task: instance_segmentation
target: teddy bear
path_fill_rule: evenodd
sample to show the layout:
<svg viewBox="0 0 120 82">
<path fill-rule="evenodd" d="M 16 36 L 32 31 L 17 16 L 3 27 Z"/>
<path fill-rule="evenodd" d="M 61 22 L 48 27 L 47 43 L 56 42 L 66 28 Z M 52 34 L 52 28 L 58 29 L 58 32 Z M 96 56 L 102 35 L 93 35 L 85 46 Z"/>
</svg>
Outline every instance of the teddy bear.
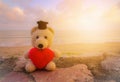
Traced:
<svg viewBox="0 0 120 82">
<path fill-rule="evenodd" d="M 24 64 L 22 60 L 21 62 L 19 61 L 18 63 L 15 69 L 15 70 L 20 69 L 20 66 L 24 67 L 27 73 L 28 72 L 32 72 L 36 70 L 37 69 L 45 69 L 51 71 L 55 70 L 56 69 L 56 65 L 53 60 L 56 58 L 59 58 L 60 57 L 60 53 L 59 51 L 50 49 L 51 45 L 53 41 L 54 36 L 54 32 L 52 28 L 48 27 L 47 26 L 48 22 L 43 21 L 39 21 L 37 22 L 38 26 L 32 28 L 31 33 L 31 39 L 32 45 L 33 47 L 26 53 L 24 57 L 25 57 L 24 62 L 25 60 Z"/>
</svg>

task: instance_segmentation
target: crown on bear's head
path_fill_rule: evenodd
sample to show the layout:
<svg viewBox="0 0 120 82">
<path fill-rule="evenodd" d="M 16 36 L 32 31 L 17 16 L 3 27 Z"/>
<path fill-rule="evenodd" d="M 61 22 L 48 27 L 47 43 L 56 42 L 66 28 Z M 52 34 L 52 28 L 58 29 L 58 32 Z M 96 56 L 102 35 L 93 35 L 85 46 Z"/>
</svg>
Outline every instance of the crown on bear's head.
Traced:
<svg viewBox="0 0 120 82">
<path fill-rule="evenodd" d="M 38 27 L 40 29 L 46 29 L 47 27 L 48 22 L 42 21 L 37 21 Z"/>
</svg>

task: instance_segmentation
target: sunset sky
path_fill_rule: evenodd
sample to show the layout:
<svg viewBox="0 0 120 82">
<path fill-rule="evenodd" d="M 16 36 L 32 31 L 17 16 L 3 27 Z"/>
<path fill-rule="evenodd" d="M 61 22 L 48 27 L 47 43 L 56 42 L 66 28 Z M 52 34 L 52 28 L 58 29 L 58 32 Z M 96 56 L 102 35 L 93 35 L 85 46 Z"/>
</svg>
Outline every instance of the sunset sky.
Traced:
<svg viewBox="0 0 120 82">
<path fill-rule="evenodd" d="M 59 33 L 58 35 L 69 37 L 76 37 L 73 39 L 80 37 L 80 40 L 91 42 L 108 41 L 120 41 L 120 0 L 0 0 L 0 30 L 4 30 L 15 29 L 21 30 L 22 29 L 29 30 L 34 26 L 36 25 L 36 21 L 41 20 L 48 21 L 50 26 L 57 32 Z"/>
</svg>

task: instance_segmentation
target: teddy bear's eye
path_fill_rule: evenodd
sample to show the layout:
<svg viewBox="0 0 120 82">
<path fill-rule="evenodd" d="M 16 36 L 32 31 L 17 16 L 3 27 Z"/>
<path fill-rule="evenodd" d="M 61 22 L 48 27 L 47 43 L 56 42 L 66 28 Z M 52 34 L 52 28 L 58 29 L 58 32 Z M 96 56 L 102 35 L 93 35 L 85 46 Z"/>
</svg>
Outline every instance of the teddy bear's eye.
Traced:
<svg viewBox="0 0 120 82">
<path fill-rule="evenodd" d="M 46 39 L 49 37 L 45 36 L 43 37 Z"/>
<path fill-rule="evenodd" d="M 40 38 L 38 37 L 40 36 L 36 36 L 36 39 Z"/>
</svg>

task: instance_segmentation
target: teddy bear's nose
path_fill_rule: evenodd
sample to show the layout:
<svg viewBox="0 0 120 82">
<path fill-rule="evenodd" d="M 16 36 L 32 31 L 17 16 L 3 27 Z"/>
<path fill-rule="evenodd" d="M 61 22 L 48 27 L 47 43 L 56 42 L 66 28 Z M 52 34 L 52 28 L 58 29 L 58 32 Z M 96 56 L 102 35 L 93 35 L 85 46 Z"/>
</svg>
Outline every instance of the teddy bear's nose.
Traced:
<svg viewBox="0 0 120 82">
<path fill-rule="evenodd" d="M 39 48 L 43 48 L 43 44 L 39 44 L 38 46 Z"/>
</svg>

